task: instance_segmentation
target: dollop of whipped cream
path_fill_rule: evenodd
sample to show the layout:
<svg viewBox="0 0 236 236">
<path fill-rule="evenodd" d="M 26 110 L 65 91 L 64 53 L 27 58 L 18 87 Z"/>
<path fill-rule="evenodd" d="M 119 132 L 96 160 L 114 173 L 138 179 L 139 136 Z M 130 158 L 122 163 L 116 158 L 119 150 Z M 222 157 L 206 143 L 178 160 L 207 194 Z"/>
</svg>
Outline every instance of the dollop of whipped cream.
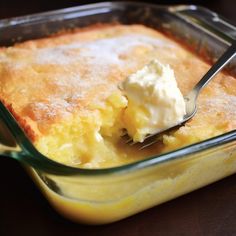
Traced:
<svg viewBox="0 0 236 236">
<path fill-rule="evenodd" d="M 130 137 L 132 137 L 134 141 L 141 142 L 143 141 L 146 135 L 160 132 L 177 124 L 182 121 L 185 114 L 186 114 L 184 97 L 178 87 L 174 74 L 174 72 L 169 65 L 165 65 L 157 60 L 153 60 L 136 73 L 132 74 L 122 83 L 121 88 L 128 101 L 128 105 L 124 112 L 124 125 Z"/>
</svg>

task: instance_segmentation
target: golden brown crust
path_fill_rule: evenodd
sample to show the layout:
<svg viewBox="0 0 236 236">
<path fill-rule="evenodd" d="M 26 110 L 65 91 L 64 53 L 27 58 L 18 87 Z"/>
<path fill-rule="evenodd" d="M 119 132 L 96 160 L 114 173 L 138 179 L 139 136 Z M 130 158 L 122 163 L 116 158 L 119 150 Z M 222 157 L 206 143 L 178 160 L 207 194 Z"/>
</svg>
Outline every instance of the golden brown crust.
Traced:
<svg viewBox="0 0 236 236">
<path fill-rule="evenodd" d="M 24 128 L 31 139 L 35 140 L 42 135 L 47 134 L 51 125 L 74 114 L 87 115 L 92 114 L 93 110 L 90 105 L 94 103 L 102 103 L 113 91 L 117 89 L 117 85 L 131 73 L 142 67 L 151 60 L 155 58 L 166 64 L 170 64 L 174 70 L 181 91 L 186 94 L 208 69 L 209 65 L 163 35 L 156 31 L 141 25 L 108 25 L 98 24 L 87 28 L 75 30 L 71 32 L 62 32 L 58 35 L 42 39 L 32 40 L 10 47 L 0 49 L 0 99 L 4 100 L 9 109 Z M 236 126 L 234 119 L 236 113 L 232 110 L 235 103 L 235 97 L 231 99 L 230 94 L 235 94 L 235 81 L 232 77 L 220 74 L 204 91 L 200 98 L 201 103 L 196 118 L 188 124 L 198 126 L 204 118 L 207 125 L 216 114 L 227 127 L 226 131 Z M 221 102 L 214 103 L 214 96 Z M 227 101 L 227 107 L 221 100 Z"/>
<path fill-rule="evenodd" d="M 37 135 L 36 133 L 32 128 L 27 122 L 27 121 L 15 112 L 13 108 L 12 104 L 9 104 L 2 99 L 0 99 L 0 100 L 6 107 L 11 113 L 12 114 L 19 124 L 24 130 L 29 139 L 33 142 L 36 140 Z"/>
</svg>

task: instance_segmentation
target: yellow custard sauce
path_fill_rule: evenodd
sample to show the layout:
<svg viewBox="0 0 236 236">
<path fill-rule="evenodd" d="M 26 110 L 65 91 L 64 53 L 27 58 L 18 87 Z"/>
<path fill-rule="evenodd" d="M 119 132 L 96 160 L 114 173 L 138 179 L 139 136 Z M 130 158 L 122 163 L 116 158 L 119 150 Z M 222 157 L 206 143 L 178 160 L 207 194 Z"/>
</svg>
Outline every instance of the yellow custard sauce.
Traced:
<svg viewBox="0 0 236 236">
<path fill-rule="evenodd" d="M 186 160 L 172 161 L 169 163 L 153 167 L 123 175 L 98 176 L 89 178 L 77 177 L 66 177 L 50 176 L 50 181 L 55 181 L 61 192 L 57 193 L 45 184 L 45 179 L 39 176 L 34 170 L 30 170 L 31 174 L 49 201 L 59 213 L 73 221 L 88 224 L 104 224 L 113 222 L 124 218 L 187 193 L 232 174 L 236 171 L 236 158 L 235 151 L 232 156 L 229 151 L 232 147 L 228 146 L 219 152 L 211 152 L 205 153 L 200 157 L 197 155 Z"/>
</svg>

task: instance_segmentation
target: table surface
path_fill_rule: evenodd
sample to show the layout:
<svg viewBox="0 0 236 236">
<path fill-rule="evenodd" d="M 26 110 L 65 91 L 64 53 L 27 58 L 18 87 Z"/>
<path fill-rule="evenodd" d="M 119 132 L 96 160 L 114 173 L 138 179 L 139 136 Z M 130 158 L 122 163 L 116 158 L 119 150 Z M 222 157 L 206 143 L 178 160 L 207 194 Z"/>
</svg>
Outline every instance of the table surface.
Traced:
<svg viewBox="0 0 236 236">
<path fill-rule="evenodd" d="M 116 236 L 125 235 L 129 236 L 154 235 L 217 235 L 221 236 L 230 235 L 236 235 L 236 205 L 235 201 L 236 193 L 236 174 L 203 188 L 133 216 L 118 222 L 103 226 L 86 226 L 73 223 L 64 219 L 55 212 L 41 194 L 19 163 L 8 158 L 1 157 L 0 177 L 1 181 L 0 208 L 0 236 L 23 235 L 58 235 L 94 235 L 98 236 L 103 235 L 109 235 Z M 39 1 L 23 5 L 26 1 L 15 1 L 9 0 L 5 2 L 0 1 L 0 18 L 16 16 L 26 14 L 76 5 L 60 0 L 53 2 Z M 194 1 L 219 13 L 236 24 L 236 16 L 235 12 L 236 2 L 233 0 L 219 0 L 206 2 L 202 1 Z"/>
</svg>

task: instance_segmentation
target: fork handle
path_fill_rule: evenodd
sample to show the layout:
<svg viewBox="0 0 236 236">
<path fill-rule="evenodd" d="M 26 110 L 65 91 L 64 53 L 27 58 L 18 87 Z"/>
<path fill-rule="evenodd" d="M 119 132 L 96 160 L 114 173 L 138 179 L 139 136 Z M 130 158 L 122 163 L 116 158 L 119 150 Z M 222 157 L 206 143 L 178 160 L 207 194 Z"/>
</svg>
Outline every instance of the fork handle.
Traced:
<svg viewBox="0 0 236 236">
<path fill-rule="evenodd" d="M 217 73 L 233 58 L 236 54 L 236 40 L 234 40 L 231 45 L 224 53 L 208 71 L 202 78 L 195 86 L 193 89 L 197 95 L 197 97 L 202 88 L 204 88 Z"/>
</svg>

